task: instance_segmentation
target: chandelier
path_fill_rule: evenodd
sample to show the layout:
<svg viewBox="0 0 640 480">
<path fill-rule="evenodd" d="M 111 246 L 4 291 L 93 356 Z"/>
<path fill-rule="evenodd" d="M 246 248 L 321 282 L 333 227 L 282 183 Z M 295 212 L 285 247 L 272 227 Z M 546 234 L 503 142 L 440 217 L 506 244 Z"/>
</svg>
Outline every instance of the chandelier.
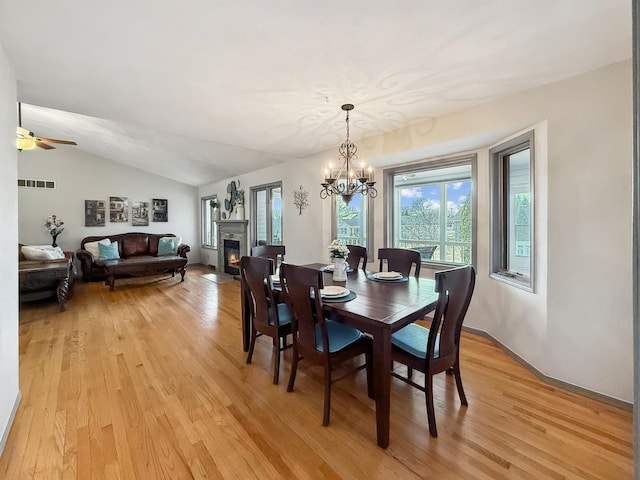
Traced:
<svg viewBox="0 0 640 480">
<path fill-rule="evenodd" d="M 346 140 L 339 146 L 340 163 L 339 167 L 335 170 L 331 162 L 325 169 L 324 174 L 324 180 L 321 184 L 322 188 L 320 192 L 320 197 L 324 199 L 334 195 L 340 195 L 345 203 L 349 204 L 353 196 L 358 193 L 373 198 L 377 197 L 377 191 L 374 186 L 376 182 L 371 180 L 371 167 L 366 168 L 364 162 L 360 162 L 360 168 L 354 167 L 354 165 L 357 161 L 357 147 L 349 140 L 349 111 L 354 110 L 354 105 L 350 104 L 345 104 L 341 107 L 346 113 Z"/>
</svg>

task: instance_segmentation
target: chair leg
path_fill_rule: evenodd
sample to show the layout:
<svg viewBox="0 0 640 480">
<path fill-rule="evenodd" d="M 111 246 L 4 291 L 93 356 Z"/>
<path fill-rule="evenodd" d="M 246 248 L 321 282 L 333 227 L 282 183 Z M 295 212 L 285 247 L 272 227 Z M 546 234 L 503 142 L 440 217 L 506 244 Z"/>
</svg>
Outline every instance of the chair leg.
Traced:
<svg viewBox="0 0 640 480">
<path fill-rule="evenodd" d="M 330 411 L 331 389 L 331 372 L 330 368 L 325 368 L 325 376 L 324 401 L 323 422 L 323 426 L 327 426 L 329 423 Z"/>
<path fill-rule="evenodd" d="M 368 397 L 375 400 L 375 391 L 373 381 L 374 383 L 373 369 L 373 365 L 372 363 L 373 359 L 371 353 L 367 352 L 366 354 L 365 352 L 366 370 Z M 392 371 L 393 369 L 393 361 L 392 364 Z"/>
<path fill-rule="evenodd" d="M 460 400 L 463 405 L 467 406 L 468 404 L 465 393 L 463 387 L 461 377 L 459 363 L 457 360 L 453 368 L 457 389 L 459 394 Z"/>
<path fill-rule="evenodd" d="M 273 379 L 273 384 L 277 385 L 279 380 L 280 358 L 281 357 L 280 352 L 280 336 L 276 337 L 273 337 L 273 355 L 275 355 L 275 361 Z"/>
<path fill-rule="evenodd" d="M 293 391 L 295 380 L 297 369 L 299 358 L 298 353 L 294 344 L 292 356 L 292 363 L 290 375 L 288 383 L 287 390 L 289 392 Z"/>
<path fill-rule="evenodd" d="M 256 328 L 253 328 L 251 334 L 250 345 L 248 354 L 246 362 L 247 364 L 251 364 L 253 354 L 254 350 L 257 333 L 255 329 Z"/>
<path fill-rule="evenodd" d="M 429 431 L 432 437 L 437 437 L 437 432 L 435 416 L 433 398 L 433 376 L 426 372 L 425 375 L 425 392 L 426 406 L 428 419 Z"/>
<path fill-rule="evenodd" d="M 413 371 L 412 367 L 407 366 L 407 378 L 411 378 L 412 376 Z"/>
</svg>

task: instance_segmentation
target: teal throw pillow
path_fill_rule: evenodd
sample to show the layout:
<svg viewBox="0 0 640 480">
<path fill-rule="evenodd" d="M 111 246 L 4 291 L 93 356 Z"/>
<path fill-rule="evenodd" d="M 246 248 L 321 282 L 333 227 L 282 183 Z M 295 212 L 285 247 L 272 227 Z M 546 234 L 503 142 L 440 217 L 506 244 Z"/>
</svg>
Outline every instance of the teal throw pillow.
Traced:
<svg viewBox="0 0 640 480">
<path fill-rule="evenodd" d="M 167 255 L 175 255 L 175 246 L 173 238 L 162 238 L 159 240 L 158 251 L 158 256 Z"/>
<path fill-rule="evenodd" d="M 98 242 L 99 254 L 99 260 L 120 259 L 118 248 L 118 241 L 105 245 Z"/>
</svg>

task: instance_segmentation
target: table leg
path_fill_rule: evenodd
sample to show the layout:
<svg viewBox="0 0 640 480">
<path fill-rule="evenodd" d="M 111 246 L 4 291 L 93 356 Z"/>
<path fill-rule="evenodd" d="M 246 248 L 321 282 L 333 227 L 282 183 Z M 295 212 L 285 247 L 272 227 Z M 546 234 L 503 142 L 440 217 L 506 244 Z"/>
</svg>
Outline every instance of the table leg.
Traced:
<svg viewBox="0 0 640 480">
<path fill-rule="evenodd" d="M 373 362 L 376 409 L 377 442 L 380 447 L 387 448 L 389 444 L 390 418 L 390 395 L 391 375 L 390 371 L 391 361 L 391 334 L 389 330 L 383 329 L 375 334 L 373 340 Z"/>
<path fill-rule="evenodd" d="M 250 308 L 248 303 L 249 299 L 248 298 L 243 280 L 241 278 L 241 314 L 242 336 L 242 343 L 244 352 L 249 352 L 251 329 Z"/>
</svg>

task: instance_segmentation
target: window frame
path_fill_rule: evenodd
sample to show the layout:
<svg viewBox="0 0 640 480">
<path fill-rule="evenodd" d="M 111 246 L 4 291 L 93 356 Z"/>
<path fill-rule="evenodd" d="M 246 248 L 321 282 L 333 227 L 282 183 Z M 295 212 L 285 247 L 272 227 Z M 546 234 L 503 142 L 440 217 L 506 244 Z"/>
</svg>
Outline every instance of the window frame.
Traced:
<svg viewBox="0 0 640 480">
<path fill-rule="evenodd" d="M 281 197 L 282 206 L 284 206 L 283 197 L 283 190 L 282 181 L 277 181 L 251 187 L 250 188 L 251 230 L 251 246 L 257 246 L 257 221 L 258 217 L 257 212 L 258 207 L 257 196 L 258 192 L 265 191 L 266 195 L 266 210 L 267 220 L 265 225 L 268 239 L 273 240 L 272 221 L 272 208 L 270 208 L 272 201 L 272 190 L 279 188 L 281 193 Z M 281 209 L 281 223 L 282 237 L 284 237 L 284 209 Z M 282 238 L 280 245 L 284 245 L 284 238 Z M 272 243 L 266 243 L 271 245 Z"/>
<path fill-rule="evenodd" d="M 367 212 L 366 215 L 366 245 L 362 245 L 367 249 L 367 261 L 373 261 L 373 214 L 374 198 L 369 195 L 366 195 Z M 331 198 L 331 240 L 338 238 L 339 233 L 338 230 L 338 220 L 337 216 L 338 210 L 337 203 L 339 195 L 333 195 Z M 336 180 L 348 180 L 347 176 L 344 175 Z M 374 181 L 373 172 L 370 176 L 371 181 Z M 359 193 L 355 195 L 364 196 Z"/>
<path fill-rule="evenodd" d="M 500 281 L 533 293 L 535 289 L 535 167 L 535 137 L 533 129 L 496 145 L 489 150 L 491 203 L 490 212 L 491 237 L 490 242 L 490 277 Z M 509 268 L 508 254 L 509 240 L 508 236 L 509 228 L 508 209 L 507 202 L 509 201 L 507 189 L 511 184 L 504 181 L 508 179 L 508 169 L 505 161 L 509 156 L 527 149 L 530 151 L 529 160 L 529 188 L 530 218 L 529 233 L 530 237 L 529 258 L 529 274 L 525 275 Z"/>
<path fill-rule="evenodd" d="M 470 190 L 472 223 L 471 236 L 471 265 L 477 268 L 477 225 L 478 221 L 477 208 L 477 153 L 459 153 L 454 155 L 421 160 L 414 163 L 389 168 L 384 170 L 385 210 L 384 230 L 385 234 L 385 246 L 392 248 L 395 244 L 395 237 L 396 213 L 394 207 L 395 194 L 394 189 L 394 176 L 405 173 L 412 173 L 417 171 L 434 170 L 456 166 L 469 165 L 471 169 L 471 179 L 472 185 Z M 462 265 L 461 263 L 427 259 L 421 261 L 423 267 L 432 269 L 447 268 Z"/>
<path fill-rule="evenodd" d="M 218 227 L 211 208 L 209 202 L 219 197 L 215 194 L 201 197 L 201 247 L 207 249 L 217 250 L 218 247 L 217 242 L 218 241 L 217 234 Z M 205 223 L 207 220 L 206 215 L 207 210 L 208 208 L 211 225 L 211 244 L 205 243 Z"/>
</svg>

